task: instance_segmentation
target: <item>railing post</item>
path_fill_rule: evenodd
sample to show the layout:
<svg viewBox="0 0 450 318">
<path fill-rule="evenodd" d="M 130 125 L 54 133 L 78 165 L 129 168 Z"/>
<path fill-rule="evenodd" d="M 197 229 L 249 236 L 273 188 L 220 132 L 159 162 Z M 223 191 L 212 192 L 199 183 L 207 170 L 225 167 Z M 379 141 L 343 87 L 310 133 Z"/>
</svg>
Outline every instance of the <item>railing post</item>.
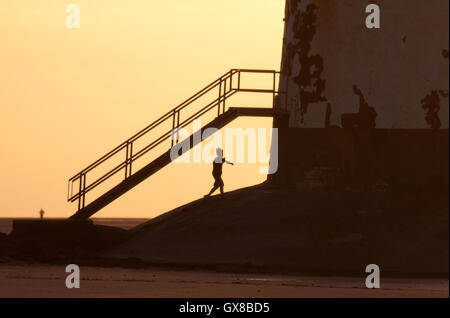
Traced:
<svg viewBox="0 0 450 318">
<path fill-rule="evenodd" d="M 84 174 L 83 183 L 83 199 L 82 206 L 84 209 L 85 205 L 85 197 L 86 181 L 86 174 Z"/>
<path fill-rule="evenodd" d="M 241 75 L 241 71 L 239 69 L 238 71 L 238 90 L 240 90 Z"/>
<path fill-rule="evenodd" d="M 125 179 L 127 179 L 128 175 L 128 168 L 129 152 L 129 145 L 128 141 L 125 148 L 126 152 L 125 169 Z"/>
<path fill-rule="evenodd" d="M 129 166 L 129 175 L 130 177 L 132 173 L 132 169 L 133 155 L 133 144 L 131 141 L 130 146 L 130 156 L 129 161 L 130 159 Z"/>
<path fill-rule="evenodd" d="M 272 104 L 273 102 L 272 109 L 275 105 L 276 87 L 276 71 L 274 71 L 273 74 L 273 99 Z"/>
<path fill-rule="evenodd" d="M 180 110 L 178 110 L 177 115 L 177 123 L 176 130 L 177 128 L 176 132 L 177 136 L 176 134 L 176 141 L 177 145 L 179 141 L 179 137 L 180 121 Z"/>
<path fill-rule="evenodd" d="M 82 174 L 80 174 L 79 180 L 79 184 L 78 201 L 78 210 L 81 210 L 81 199 L 82 201 L 81 197 L 83 189 L 82 188 Z"/>
<path fill-rule="evenodd" d="M 232 87 L 233 73 L 232 72 L 234 71 L 230 70 L 230 85 L 229 90 L 231 91 L 233 88 Z"/>
<path fill-rule="evenodd" d="M 72 198 L 73 190 L 71 193 L 71 185 L 73 188 L 73 182 L 69 180 L 68 184 L 67 199 L 68 201 L 71 196 Z"/>
<path fill-rule="evenodd" d="M 133 143 L 131 142 L 127 142 L 125 150 L 126 150 L 125 172 L 125 179 L 126 179 L 131 176 L 132 172 L 132 163 L 133 147 Z"/>
<path fill-rule="evenodd" d="M 219 91 L 218 106 L 218 112 L 217 116 L 220 116 L 221 99 L 222 87 L 222 79 L 221 77 L 219 84 Z"/>
<path fill-rule="evenodd" d="M 171 149 L 174 145 L 174 138 L 175 126 L 176 118 L 175 120 L 176 114 L 176 110 L 174 110 L 173 115 L 172 129 L 171 140 Z"/>
<path fill-rule="evenodd" d="M 223 95 L 222 114 L 225 113 L 226 96 L 227 92 L 226 90 L 227 88 L 227 79 L 226 77 L 224 82 L 223 89 Z"/>
<path fill-rule="evenodd" d="M 78 210 L 80 210 L 85 207 L 85 195 L 86 179 L 86 175 L 84 174 L 80 174 L 79 181 L 79 189 L 78 206 Z"/>
</svg>

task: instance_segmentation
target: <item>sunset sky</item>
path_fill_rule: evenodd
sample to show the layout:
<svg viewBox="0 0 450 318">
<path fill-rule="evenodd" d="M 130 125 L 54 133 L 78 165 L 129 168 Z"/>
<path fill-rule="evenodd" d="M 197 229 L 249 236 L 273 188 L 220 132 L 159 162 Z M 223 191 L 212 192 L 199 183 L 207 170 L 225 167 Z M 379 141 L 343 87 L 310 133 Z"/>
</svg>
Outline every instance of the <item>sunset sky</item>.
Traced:
<svg viewBox="0 0 450 318">
<path fill-rule="evenodd" d="M 120 0 L 78 0 L 65 2 L 60 0 L 3 0 L 0 5 L 0 92 L 1 114 L 0 217 L 37 217 L 39 209 L 44 208 L 47 217 L 68 217 L 76 211 L 76 204 L 67 203 L 67 179 L 212 81 L 232 68 L 280 69 L 283 30 L 284 0 Z M 201 197 L 209 191 L 213 183 L 210 164 L 171 164 L 98 213 L 96 217 L 152 217 Z M 259 164 L 242 164 L 224 167 L 224 180 L 227 191 L 263 182 L 267 177 L 259 174 Z M 68 30 L 65 23 L 67 15 L 65 8 L 71 2 L 80 7 L 80 28 Z M 245 119 L 235 120 L 229 127 L 272 127 L 271 119 Z M 254 106 L 262 100 L 251 95 L 236 100 L 236 106 Z M 270 106 L 270 97 L 265 105 Z"/>
</svg>

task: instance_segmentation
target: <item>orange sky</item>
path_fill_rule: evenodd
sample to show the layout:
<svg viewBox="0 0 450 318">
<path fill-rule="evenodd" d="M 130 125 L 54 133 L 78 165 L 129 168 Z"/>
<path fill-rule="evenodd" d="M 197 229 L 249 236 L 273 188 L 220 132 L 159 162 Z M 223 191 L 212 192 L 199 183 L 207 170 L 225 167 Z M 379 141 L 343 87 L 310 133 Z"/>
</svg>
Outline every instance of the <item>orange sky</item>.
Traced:
<svg viewBox="0 0 450 318">
<path fill-rule="evenodd" d="M 231 68 L 252 68 L 279 69 L 283 31 L 284 0 L 149 0 L 119 1 L 115 0 L 93 1 L 89 0 L 61 1 L 4 0 L 0 5 L 0 66 L 1 140 L 0 191 L 1 217 L 36 217 L 40 208 L 44 208 L 47 217 L 67 217 L 74 213 L 77 206 L 66 201 L 67 179 Z M 152 217 L 178 206 L 201 197 L 208 192 L 213 183 L 210 164 L 171 164 L 98 213 L 96 217 Z M 266 177 L 258 173 L 259 164 L 244 164 L 223 168 L 226 191 L 262 182 Z M 67 30 L 65 6 L 69 3 L 79 4 L 81 12 L 81 29 Z M 238 119 L 229 127 L 271 127 L 271 119 Z M 257 100 L 250 96 L 239 99 L 239 106 L 254 105 Z"/>
</svg>

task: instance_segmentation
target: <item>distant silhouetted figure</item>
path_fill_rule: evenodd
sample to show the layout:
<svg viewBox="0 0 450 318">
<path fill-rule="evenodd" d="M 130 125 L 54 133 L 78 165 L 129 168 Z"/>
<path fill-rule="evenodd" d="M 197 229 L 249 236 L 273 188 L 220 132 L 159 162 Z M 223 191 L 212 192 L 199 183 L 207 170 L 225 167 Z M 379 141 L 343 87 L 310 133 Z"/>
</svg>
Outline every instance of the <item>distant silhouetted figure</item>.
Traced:
<svg viewBox="0 0 450 318">
<path fill-rule="evenodd" d="M 224 183 L 221 177 L 222 175 L 222 169 L 223 163 L 227 163 L 233 165 L 233 163 L 226 160 L 223 156 L 223 150 L 217 147 L 216 152 L 217 156 L 213 162 L 213 169 L 212 174 L 215 180 L 213 188 L 211 190 L 205 197 L 208 197 L 215 191 L 219 188 L 222 195 L 224 192 Z"/>
<path fill-rule="evenodd" d="M 39 212 L 40 216 L 41 221 L 44 217 L 45 212 L 44 211 L 42 208 Z"/>
</svg>

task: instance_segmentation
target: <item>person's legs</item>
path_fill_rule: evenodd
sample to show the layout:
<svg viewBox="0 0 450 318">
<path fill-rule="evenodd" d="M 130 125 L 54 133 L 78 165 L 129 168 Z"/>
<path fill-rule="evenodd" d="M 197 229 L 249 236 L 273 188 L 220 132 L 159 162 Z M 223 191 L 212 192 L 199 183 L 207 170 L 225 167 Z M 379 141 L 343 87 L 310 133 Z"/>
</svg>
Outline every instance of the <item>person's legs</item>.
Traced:
<svg viewBox="0 0 450 318">
<path fill-rule="evenodd" d="M 218 187 L 216 186 L 215 185 L 207 195 L 205 195 L 205 197 L 209 197 L 213 192 L 217 190 Z"/>
<path fill-rule="evenodd" d="M 219 184 L 221 194 L 224 194 L 224 183 L 222 179 L 220 177 Z"/>
<path fill-rule="evenodd" d="M 214 191 L 216 191 L 220 186 L 222 190 L 223 185 L 223 181 L 221 181 L 220 177 L 218 178 L 215 177 L 215 182 L 213 187 L 210 192 L 206 195 L 205 196 L 205 197 L 209 197 Z"/>
</svg>

